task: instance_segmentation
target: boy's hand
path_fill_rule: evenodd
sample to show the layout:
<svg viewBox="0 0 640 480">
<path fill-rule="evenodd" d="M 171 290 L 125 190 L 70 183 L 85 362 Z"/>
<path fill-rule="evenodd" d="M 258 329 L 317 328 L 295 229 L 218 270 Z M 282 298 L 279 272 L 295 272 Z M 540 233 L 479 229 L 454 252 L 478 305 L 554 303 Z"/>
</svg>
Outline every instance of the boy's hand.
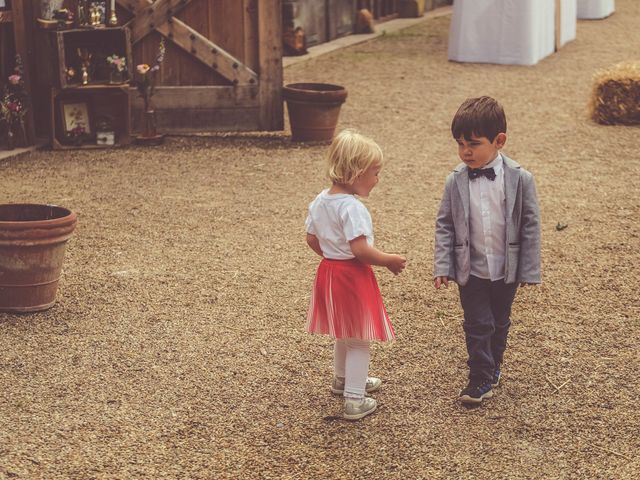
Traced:
<svg viewBox="0 0 640 480">
<path fill-rule="evenodd" d="M 406 264 L 406 258 L 402 256 L 394 254 L 391 254 L 389 260 L 388 264 L 386 266 L 391 272 L 397 275 L 405 268 Z"/>
<path fill-rule="evenodd" d="M 445 276 L 439 276 L 434 279 L 434 284 L 436 289 L 439 289 L 443 284 L 447 289 L 448 287 L 448 278 Z"/>
</svg>

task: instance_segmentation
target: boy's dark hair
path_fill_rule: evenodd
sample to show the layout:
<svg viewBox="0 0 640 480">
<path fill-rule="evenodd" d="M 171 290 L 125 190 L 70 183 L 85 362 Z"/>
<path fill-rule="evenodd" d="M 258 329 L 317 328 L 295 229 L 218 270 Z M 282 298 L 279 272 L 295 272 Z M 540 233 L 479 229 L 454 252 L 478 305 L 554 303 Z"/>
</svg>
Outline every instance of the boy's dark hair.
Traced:
<svg viewBox="0 0 640 480">
<path fill-rule="evenodd" d="M 501 105 L 493 98 L 486 96 L 468 99 L 460 106 L 453 119 L 451 127 L 452 134 L 455 139 L 462 137 L 466 140 L 470 140 L 472 135 L 479 137 L 485 137 L 492 142 L 499 133 L 506 133 L 507 126 L 505 114 Z"/>
</svg>

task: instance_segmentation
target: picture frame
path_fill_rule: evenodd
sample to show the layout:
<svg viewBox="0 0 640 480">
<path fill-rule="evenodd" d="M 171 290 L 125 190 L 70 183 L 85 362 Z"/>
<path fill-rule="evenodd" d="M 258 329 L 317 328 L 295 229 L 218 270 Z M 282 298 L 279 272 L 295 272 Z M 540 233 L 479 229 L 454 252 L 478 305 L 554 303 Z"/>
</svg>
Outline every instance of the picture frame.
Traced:
<svg viewBox="0 0 640 480">
<path fill-rule="evenodd" d="M 62 126 L 65 133 L 73 131 L 76 127 L 84 127 L 84 135 L 90 135 L 92 131 L 90 112 L 88 103 L 84 101 L 79 101 L 72 100 L 68 101 L 61 101 L 60 105 L 62 120 Z"/>
</svg>

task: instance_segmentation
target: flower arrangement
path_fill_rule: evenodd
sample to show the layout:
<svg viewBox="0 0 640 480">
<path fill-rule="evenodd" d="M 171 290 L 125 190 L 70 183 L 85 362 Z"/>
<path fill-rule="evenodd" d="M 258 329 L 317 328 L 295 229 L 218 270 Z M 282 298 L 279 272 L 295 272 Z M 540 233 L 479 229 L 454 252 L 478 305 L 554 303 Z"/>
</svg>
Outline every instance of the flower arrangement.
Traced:
<svg viewBox="0 0 640 480">
<path fill-rule="evenodd" d="M 11 129 L 16 126 L 24 127 L 24 119 L 29 107 L 29 96 L 25 89 L 24 84 L 23 67 L 20 55 L 16 55 L 14 71 L 7 79 L 8 83 L 2 88 L 0 96 L 0 121 L 6 124 L 7 128 Z"/>
<path fill-rule="evenodd" d="M 86 134 L 86 130 L 84 126 L 85 125 L 79 124 L 67 132 L 68 136 L 73 139 L 77 139 L 84 136 Z"/>
<path fill-rule="evenodd" d="M 14 126 L 24 119 L 27 109 L 19 99 L 8 98 L 7 96 L 3 96 L 0 107 L 1 115 L 4 122 L 9 126 Z"/>
<path fill-rule="evenodd" d="M 149 111 L 151 99 L 155 91 L 157 76 L 165 56 L 165 45 L 164 38 L 162 38 L 159 44 L 158 53 L 155 59 L 155 63 L 151 66 L 148 64 L 141 64 L 137 65 L 136 70 L 137 75 L 134 82 L 140 97 L 143 99 L 145 111 Z"/>
<path fill-rule="evenodd" d="M 125 57 L 120 57 L 115 54 L 108 56 L 106 60 L 111 65 L 113 69 L 117 70 L 119 72 L 123 72 L 127 70 L 126 59 Z"/>
<path fill-rule="evenodd" d="M 127 71 L 127 65 L 125 57 L 121 57 L 115 54 L 112 54 L 105 59 L 110 66 L 110 83 L 121 83 L 125 82 L 125 74 Z"/>
</svg>

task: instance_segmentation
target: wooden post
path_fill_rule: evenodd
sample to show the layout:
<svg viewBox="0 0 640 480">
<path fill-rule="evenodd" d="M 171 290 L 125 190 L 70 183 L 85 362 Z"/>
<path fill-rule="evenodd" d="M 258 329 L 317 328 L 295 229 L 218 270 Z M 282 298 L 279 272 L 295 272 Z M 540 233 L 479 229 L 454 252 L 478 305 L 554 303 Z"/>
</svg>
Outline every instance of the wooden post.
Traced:
<svg viewBox="0 0 640 480">
<path fill-rule="evenodd" d="M 13 21 L 13 16 L 11 10 L 0 11 L 0 74 L 5 74 L 4 68 L 10 63 L 7 58 L 10 58 L 9 50 L 11 49 L 13 42 L 9 40 L 10 36 L 11 25 Z M 10 61 L 14 61 L 12 57 Z"/>
<path fill-rule="evenodd" d="M 282 95 L 283 72 L 282 63 L 282 47 L 281 0 L 258 0 L 259 61 L 260 128 L 264 130 L 282 130 L 284 126 Z"/>
<path fill-rule="evenodd" d="M 29 93 L 31 100 L 31 106 L 26 115 L 26 124 L 27 144 L 30 145 L 34 143 L 35 139 L 34 116 L 33 112 L 34 106 L 30 76 L 30 65 L 31 65 L 27 40 L 27 33 L 25 29 L 29 20 L 31 19 L 29 2 L 22 0 L 12 0 L 12 6 L 14 37 L 16 54 L 21 56 L 24 71 L 23 72 L 25 89 Z M 29 21 L 30 30 L 30 34 L 32 22 Z"/>
</svg>

